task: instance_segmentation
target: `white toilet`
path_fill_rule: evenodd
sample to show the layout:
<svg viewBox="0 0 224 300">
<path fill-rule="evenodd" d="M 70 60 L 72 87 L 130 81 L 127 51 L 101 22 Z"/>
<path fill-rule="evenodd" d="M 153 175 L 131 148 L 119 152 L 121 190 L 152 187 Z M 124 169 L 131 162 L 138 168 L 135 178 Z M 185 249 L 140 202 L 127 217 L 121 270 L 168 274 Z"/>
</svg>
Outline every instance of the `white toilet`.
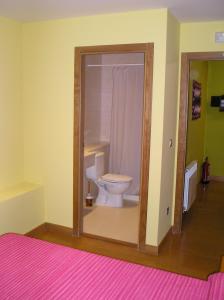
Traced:
<svg viewBox="0 0 224 300">
<path fill-rule="evenodd" d="M 94 181 L 98 188 L 99 189 L 98 194 L 96 201 L 96 205 L 115 207 L 123 207 L 123 196 L 124 192 L 128 189 L 132 181 L 132 177 L 118 174 L 104 174 L 104 152 L 98 152 L 95 156 L 95 163 L 92 167 L 86 168 L 86 177 Z"/>
</svg>

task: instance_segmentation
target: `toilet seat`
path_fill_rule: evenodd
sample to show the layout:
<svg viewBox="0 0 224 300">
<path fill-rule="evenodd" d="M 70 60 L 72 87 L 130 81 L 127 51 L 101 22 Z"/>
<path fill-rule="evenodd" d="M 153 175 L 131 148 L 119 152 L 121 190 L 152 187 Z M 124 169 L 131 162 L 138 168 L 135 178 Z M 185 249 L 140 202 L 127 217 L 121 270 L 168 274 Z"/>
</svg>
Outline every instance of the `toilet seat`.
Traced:
<svg viewBox="0 0 224 300">
<path fill-rule="evenodd" d="M 123 205 L 123 195 L 129 187 L 131 182 L 133 178 L 129 176 L 117 174 L 109 174 L 111 173 L 101 176 L 96 182 L 96 183 L 99 189 L 99 192 L 96 201 L 96 205 L 100 205 L 114 207 L 122 207 Z"/>
<path fill-rule="evenodd" d="M 132 181 L 132 177 L 125 175 L 117 174 L 113 174 L 109 173 L 107 174 L 106 174 L 102 176 L 101 175 L 101 180 L 106 181 L 104 182 L 119 183 L 124 182 L 128 182 Z"/>
</svg>

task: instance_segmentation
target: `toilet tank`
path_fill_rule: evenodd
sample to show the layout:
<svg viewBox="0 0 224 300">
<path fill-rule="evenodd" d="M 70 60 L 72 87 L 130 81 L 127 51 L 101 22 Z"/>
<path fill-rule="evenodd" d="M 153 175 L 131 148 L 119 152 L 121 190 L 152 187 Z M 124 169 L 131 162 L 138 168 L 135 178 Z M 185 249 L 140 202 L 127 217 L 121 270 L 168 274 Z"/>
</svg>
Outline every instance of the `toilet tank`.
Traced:
<svg viewBox="0 0 224 300">
<path fill-rule="evenodd" d="M 109 173 L 109 151 L 110 147 L 109 142 L 103 141 L 93 144 L 85 145 L 85 151 L 92 152 L 104 152 L 104 174 Z"/>
<path fill-rule="evenodd" d="M 103 175 L 109 172 L 109 149 L 110 147 L 109 142 L 105 141 L 99 141 L 98 143 L 90 144 L 84 146 L 84 150 L 88 152 L 103 152 L 104 154 L 104 173 Z M 96 175 L 98 175 L 99 175 L 100 171 L 98 174 L 96 174 L 96 171 L 95 164 L 93 165 L 95 166 L 89 167 L 93 169 L 85 169 L 84 171 L 83 190 L 84 200 L 88 192 L 88 188 L 87 181 L 88 178 L 93 180 L 94 182 L 96 179 Z M 91 192 L 94 197 L 96 197 L 98 193 L 98 189 L 97 189 L 95 184 L 91 183 Z M 90 175 L 91 177 L 91 178 L 89 177 Z M 88 171 L 88 175 L 87 173 Z"/>
<path fill-rule="evenodd" d="M 94 181 L 101 177 L 103 174 L 104 176 L 104 156 L 105 158 L 104 152 L 96 152 L 95 155 L 95 162 L 93 166 L 86 168 L 86 174 L 87 178 L 92 180 Z"/>
</svg>

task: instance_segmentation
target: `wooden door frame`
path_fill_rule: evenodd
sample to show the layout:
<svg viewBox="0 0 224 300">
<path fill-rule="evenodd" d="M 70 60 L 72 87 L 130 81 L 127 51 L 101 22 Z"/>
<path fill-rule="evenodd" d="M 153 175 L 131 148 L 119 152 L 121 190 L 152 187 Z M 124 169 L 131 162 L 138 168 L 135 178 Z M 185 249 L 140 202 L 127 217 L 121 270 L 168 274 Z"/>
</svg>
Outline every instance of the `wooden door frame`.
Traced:
<svg viewBox="0 0 224 300">
<path fill-rule="evenodd" d="M 184 180 L 185 167 L 186 149 L 187 134 L 188 112 L 188 97 L 189 75 L 189 67 L 190 61 L 199 60 L 209 61 L 210 60 L 224 60 L 223 52 L 190 52 L 186 53 L 182 53 L 181 58 L 181 71 L 180 94 L 179 117 L 178 142 L 177 162 L 176 175 L 176 186 L 175 203 L 174 218 L 173 233 L 181 233 L 182 223 L 183 200 Z"/>
<path fill-rule="evenodd" d="M 75 50 L 74 99 L 74 126 L 73 169 L 73 233 L 75 236 L 79 236 L 83 234 L 82 223 L 82 208 L 83 202 L 79 199 L 83 199 L 83 190 L 82 186 L 83 180 L 83 168 L 84 126 L 83 122 L 84 104 L 83 98 L 84 90 L 83 78 L 84 74 L 84 68 L 82 68 L 83 60 L 84 55 L 91 54 L 107 54 L 130 53 L 144 53 L 145 62 L 144 67 L 144 98 L 143 121 L 142 138 L 141 161 L 140 197 L 140 209 L 139 228 L 138 241 L 137 245 L 139 249 L 145 249 L 146 229 L 147 215 L 148 193 L 149 168 L 150 148 L 151 124 L 152 83 L 153 79 L 153 55 L 154 45 L 151 43 L 145 43 L 143 44 L 106 45 L 100 46 L 92 46 L 76 47 Z"/>
</svg>

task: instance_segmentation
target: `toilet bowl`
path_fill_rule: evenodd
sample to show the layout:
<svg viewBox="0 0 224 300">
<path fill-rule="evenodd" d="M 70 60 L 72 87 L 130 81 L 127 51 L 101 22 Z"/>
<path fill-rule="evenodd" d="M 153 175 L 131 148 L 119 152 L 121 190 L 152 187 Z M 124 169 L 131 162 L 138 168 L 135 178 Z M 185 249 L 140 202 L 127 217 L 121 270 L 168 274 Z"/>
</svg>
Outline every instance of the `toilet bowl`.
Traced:
<svg viewBox="0 0 224 300">
<path fill-rule="evenodd" d="M 102 206 L 119 207 L 123 207 L 123 195 L 129 187 L 132 181 L 132 177 L 124 175 L 116 174 L 104 174 L 104 152 L 98 152 L 95 156 L 95 164 L 92 166 L 86 169 L 86 177 L 94 181 L 98 188 L 98 195 L 96 199 L 96 205 Z"/>
</svg>

